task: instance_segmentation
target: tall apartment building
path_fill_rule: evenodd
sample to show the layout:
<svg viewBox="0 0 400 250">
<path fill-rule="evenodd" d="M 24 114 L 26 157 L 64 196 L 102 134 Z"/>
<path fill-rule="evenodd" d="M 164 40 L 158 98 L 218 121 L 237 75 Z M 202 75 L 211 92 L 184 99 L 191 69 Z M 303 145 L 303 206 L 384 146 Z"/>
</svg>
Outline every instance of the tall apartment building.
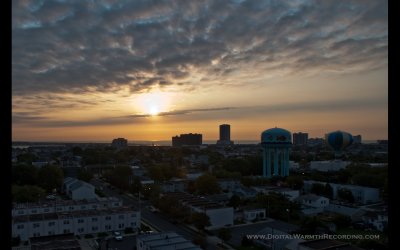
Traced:
<svg viewBox="0 0 400 250">
<path fill-rule="evenodd" d="M 308 141 L 308 133 L 305 133 L 300 132 L 296 133 L 293 133 L 293 144 L 296 145 L 306 145 Z"/>
<path fill-rule="evenodd" d="M 229 145 L 233 144 L 233 141 L 231 141 L 230 134 L 230 125 L 228 124 L 223 124 L 219 126 L 219 141 L 218 139 L 217 144 L 222 145 Z"/>
<path fill-rule="evenodd" d="M 117 148 L 123 148 L 128 146 L 128 140 L 124 138 L 115 138 L 117 139 L 113 139 L 112 143 L 112 147 L 113 146 Z"/>
<path fill-rule="evenodd" d="M 198 145 L 202 145 L 202 134 L 194 134 L 190 133 L 188 134 L 180 134 L 180 136 L 176 136 L 172 137 L 172 146 L 189 146 Z"/>
<path fill-rule="evenodd" d="M 19 237 L 24 241 L 30 238 L 35 237 L 73 233 L 74 235 L 91 234 L 103 232 L 120 231 L 129 228 L 136 230 L 140 227 L 140 212 L 135 210 L 131 207 L 123 206 L 121 201 L 115 198 L 98 198 L 100 199 L 73 201 L 74 200 L 58 201 L 52 201 L 40 203 L 14 204 L 12 211 L 12 237 Z"/>
</svg>

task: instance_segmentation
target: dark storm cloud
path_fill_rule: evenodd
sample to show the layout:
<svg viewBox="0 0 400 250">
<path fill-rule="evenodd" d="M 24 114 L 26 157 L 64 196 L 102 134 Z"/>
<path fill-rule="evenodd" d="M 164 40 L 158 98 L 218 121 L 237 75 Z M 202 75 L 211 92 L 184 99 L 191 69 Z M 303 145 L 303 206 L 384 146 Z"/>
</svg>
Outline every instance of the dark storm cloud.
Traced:
<svg viewBox="0 0 400 250">
<path fill-rule="evenodd" d="M 313 73 L 329 68 L 337 72 L 366 71 L 387 66 L 387 1 L 378 0 L 352 1 L 276 1 L 258 0 L 236 1 L 186 1 L 180 0 L 160 1 L 87 1 L 83 0 L 67 1 L 40 1 L 18 0 L 12 2 L 12 83 L 14 95 L 26 95 L 36 92 L 60 92 L 109 91 L 128 86 L 132 92 L 148 89 L 154 86 L 164 86 L 175 84 L 195 86 L 202 83 L 189 81 L 194 69 L 221 84 L 232 73 L 259 72 L 270 74 L 283 69 L 287 74 L 306 71 Z"/>
</svg>

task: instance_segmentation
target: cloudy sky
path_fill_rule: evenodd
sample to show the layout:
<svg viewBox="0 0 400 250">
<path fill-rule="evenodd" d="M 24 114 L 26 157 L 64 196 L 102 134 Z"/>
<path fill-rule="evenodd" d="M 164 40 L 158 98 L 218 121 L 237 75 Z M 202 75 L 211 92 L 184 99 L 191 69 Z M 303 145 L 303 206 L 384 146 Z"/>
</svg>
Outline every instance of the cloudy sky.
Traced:
<svg viewBox="0 0 400 250">
<path fill-rule="evenodd" d="M 172 0 L 168 1 L 156 0 L 75 0 L 42 1 L 16 0 L 12 2 L 12 140 L 45 141 L 110 141 L 118 136 L 132 140 L 169 140 L 172 136 L 183 133 L 202 133 L 204 141 L 218 139 L 218 125 L 224 123 L 231 124 L 232 140 L 258 140 L 263 130 L 277 126 L 296 132 L 308 132 L 311 137 L 323 137 L 325 133 L 340 129 L 355 134 L 361 134 L 365 140 L 386 139 L 388 130 L 388 5 L 386 0 L 327 0 L 321 1 L 295 0 L 291 1 L 267 0 Z"/>
</svg>

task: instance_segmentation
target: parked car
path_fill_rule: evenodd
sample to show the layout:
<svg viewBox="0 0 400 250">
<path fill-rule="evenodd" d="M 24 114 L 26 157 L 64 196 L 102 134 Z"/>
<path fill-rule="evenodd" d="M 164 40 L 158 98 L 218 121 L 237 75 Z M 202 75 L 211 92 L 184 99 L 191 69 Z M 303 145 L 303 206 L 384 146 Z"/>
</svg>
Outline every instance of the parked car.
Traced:
<svg viewBox="0 0 400 250">
<path fill-rule="evenodd" d="M 114 236 L 115 240 L 119 241 L 123 240 L 123 237 L 120 232 L 114 232 Z"/>
</svg>

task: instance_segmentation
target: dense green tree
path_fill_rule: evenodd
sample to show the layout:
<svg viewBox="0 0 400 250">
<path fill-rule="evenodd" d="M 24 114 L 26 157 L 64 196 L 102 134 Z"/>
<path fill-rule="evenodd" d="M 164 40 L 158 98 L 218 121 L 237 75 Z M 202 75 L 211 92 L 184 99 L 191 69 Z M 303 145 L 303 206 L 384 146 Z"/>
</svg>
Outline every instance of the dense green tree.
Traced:
<svg viewBox="0 0 400 250">
<path fill-rule="evenodd" d="M 61 188 L 63 181 L 64 176 L 63 172 L 60 167 L 52 165 L 48 165 L 40 168 L 38 172 L 38 185 L 43 188 L 47 191 L 50 192 L 54 189 L 60 190 L 59 189 Z"/>
<path fill-rule="evenodd" d="M 209 217 L 204 213 L 193 213 L 191 216 L 191 221 L 192 223 L 197 229 L 202 230 L 204 230 L 206 226 L 207 227 L 211 225 Z"/>
<path fill-rule="evenodd" d="M 161 189 L 159 185 L 157 184 L 147 184 L 142 186 L 141 193 L 144 197 L 145 199 L 154 200 L 158 198 L 161 191 Z"/>
<path fill-rule="evenodd" d="M 91 182 L 89 181 L 93 178 L 93 174 L 87 170 L 82 168 L 80 169 L 79 169 L 77 178 L 81 180 L 87 182 Z"/>
<path fill-rule="evenodd" d="M 352 203 L 355 200 L 353 195 L 351 191 L 349 189 L 345 188 L 341 188 L 337 190 L 337 197 L 340 201 L 341 200 Z"/>
<path fill-rule="evenodd" d="M 313 183 L 311 189 L 311 193 L 313 193 L 317 195 L 323 195 L 324 193 L 325 186 L 323 184 L 317 183 Z"/>
<path fill-rule="evenodd" d="M 25 164 L 31 165 L 32 163 L 33 162 L 37 160 L 38 158 L 35 154 L 27 152 L 28 153 L 23 153 L 17 156 L 17 159 L 19 163 L 27 163 Z"/>
<path fill-rule="evenodd" d="M 298 190 L 302 188 L 304 184 L 303 178 L 300 176 L 290 176 L 286 177 L 286 182 L 287 184 L 290 188 Z"/>
<path fill-rule="evenodd" d="M 12 167 L 12 182 L 13 184 L 22 185 L 33 185 L 37 184 L 38 172 L 38 168 L 34 166 L 26 164 L 18 164 L 13 166 Z"/>
<path fill-rule="evenodd" d="M 333 199 L 333 189 L 329 183 L 326 183 L 324 187 L 323 193 L 322 195 L 330 199 Z"/>
<path fill-rule="evenodd" d="M 343 215 L 339 214 L 337 214 L 333 216 L 332 222 L 336 225 L 337 229 L 339 229 L 348 228 L 351 224 L 351 218 L 348 216 Z"/>
<path fill-rule="evenodd" d="M 137 194 L 141 191 L 142 187 L 141 181 L 139 177 L 137 176 L 133 176 L 132 181 L 131 185 L 130 183 L 129 191 L 133 194 Z"/>
<path fill-rule="evenodd" d="M 224 241 L 227 241 L 232 238 L 232 234 L 230 229 L 228 228 L 222 228 L 218 230 L 218 237 Z"/>
<path fill-rule="evenodd" d="M 215 176 L 206 173 L 196 179 L 196 190 L 198 194 L 215 194 L 220 192 L 220 187 Z"/>
<path fill-rule="evenodd" d="M 46 192 L 44 189 L 37 186 L 29 185 L 25 185 L 21 186 L 17 185 L 13 185 L 12 188 L 12 197 L 13 201 L 18 203 L 31 202 L 36 202 L 40 199 L 45 197 L 46 196 Z"/>
<path fill-rule="evenodd" d="M 236 209 L 241 203 L 241 198 L 239 196 L 235 194 L 235 195 L 232 196 L 229 201 L 228 206 L 234 207 Z"/>
<path fill-rule="evenodd" d="M 132 171 L 130 167 L 126 165 L 118 165 L 112 170 L 110 172 L 107 176 L 108 177 L 111 184 L 119 188 L 124 190 L 128 190 L 129 188 L 129 179 L 132 174 Z"/>
</svg>

